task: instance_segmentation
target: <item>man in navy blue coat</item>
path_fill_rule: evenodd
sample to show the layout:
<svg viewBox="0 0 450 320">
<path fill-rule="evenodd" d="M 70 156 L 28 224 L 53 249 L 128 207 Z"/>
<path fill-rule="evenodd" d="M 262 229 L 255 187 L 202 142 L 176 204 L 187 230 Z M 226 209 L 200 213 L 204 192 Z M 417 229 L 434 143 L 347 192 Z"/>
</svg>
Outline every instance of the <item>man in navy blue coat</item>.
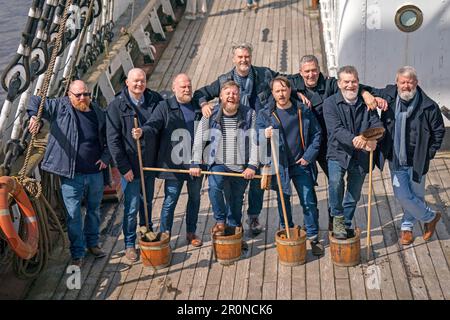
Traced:
<svg viewBox="0 0 450 320">
<path fill-rule="evenodd" d="M 161 101 L 149 119 L 141 128 L 133 129 L 133 138 L 138 139 L 145 135 L 160 135 L 160 142 L 157 164 L 158 168 L 175 169 L 189 169 L 190 167 L 195 127 L 202 116 L 199 108 L 192 104 L 192 90 L 191 81 L 186 74 L 178 74 L 174 79 L 172 85 L 173 96 L 168 99 Z M 186 212 L 186 237 L 189 244 L 198 247 L 202 245 L 202 240 L 196 234 L 196 228 L 200 204 L 200 194 L 202 183 L 202 177 L 193 177 L 188 174 L 178 174 L 167 172 L 161 172 L 158 177 L 165 180 L 164 189 L 165 198 L 162 206 L 160 231 L 171 233 L 175 210 L 183 185 L 186 180 L 188 195 L 188 200 Z"/>
<path fill-rule="evenodd" d="M 338 80 L 339 92 L 326 99 L 323 105 L 323 112 L 328 135 L 328 143 L 327 156 L 329 175 L 329 203 L 333 220 L 333 234 L 336 239 L 346 239 L 353 236 L 352 221 L 357 203 L 360 199 L 361 191 L 366 174 L 374 168 L 369 168 L 369 152 L 376 149 L 376 141 L 365 141 L 361 135 L 366 129 L 383 127 L 376 110 L 369 110 L 358 92 L 359 82 L 357 70 L 352 66 L 344 66 L 338 70 Z M 345 185 L 344 178 L 347 173 L 347 186 L 344 194 Z"/>
<path fill-rule="evenodd" d="M 41 168 L 60 177 L 63 201 L 67 210 L 67 227 L 73 264 L 78 266 L 82 265 L 86 249 L 97 258 L 106 256 L 99 246 L 100 205 L 103 196 L 104 184 L 104 177 L 101 171 L 106 169 L 111 159 L 106 143 L 106 125 L 105 112 L 91 101 L 89 89 L 83 81 L 75 80 L 70 84 L 68 96 L 54 99 L 47 99 L 44 107 L 43 118 L 50 122 L 50 134 L 44 158 L 41 164 Z M 41 100 L 39 96 L 33 96 L 27 109 L 30 118 L 29 127 L 31 133 L 37 132 L 41 129 L 36 117 Z M 86 195 L 86 215 L 83 223 L 81 211 L 81 205 L 84 195 Z"/>
<path fill-rule="evenodd" d="M 124 195 L 124 212 L 123 229 L 127 259 L 135 262 L 138 258 L 135 246 L 137 222 L 137 212 L 140 216 L 139 222 L 141 226 L 145 225 L 145 214 L 141 194 L 141 184 L 136 141 L 132 138 L 132 130 L 134 126 L 134 120 L 136 116 L 141 127 L 150 117 L 157 105 L 162 99 L 159 93 L 146 88 L 146 74 L 142 69 L 134 68 L 129 71 L 126 81 L 126 86 L 109 105 L 107 111 L 107 133 L 108 145 L 113 159 L 122 176 L 121 184 Z M 142 140 L 143 166 L 150 167 L 155 166 L 159 141 L 159 136 L 149 136 Z M 151 216 L 155 177 L 153 173 L 145 172 L 144 177 L 145 182 L 150 229 L 152 228 Z"/>
<path fill-rule="evenodd" d="M 442 213 L 433 210 L 427 205 L 424 198 L 426 174 L 429 169 L 429 165 L 442 143 L 445 131 L 442 115 L 439 107 L 418 85 L 417 71 L 412 67 L 406 66 L 399 69 L 396 76 L 396 85 L 388 85 L 385 89 L 379 90 L 374 94 L 380 94 L 389 102 L 389 109 L 381 113 L 381 119 L 386 129 L 386 135 L 380 144 L 380 148 L 385 159 L 389 160 L 389 166 L 391 173 L 392 184 L 395 197 L 401 205 L 404 212 L 401 227 L 401 244 L 406 245 L 413 243 L 413 226 L 418 221 L 422 221 L 424 225 L 423 239 L 427 242 L 432 236 Z"/>
<path fill-rule="evenodd" d="M 271 83 L 274 102 L 269 102 L 259 114 L 257 120 L 257 130 L 264 129 L 266 137 L 274 140 L 279 147 L 278 152 L 279 168 L 283 194 L 279 195 L 279 190 L 276 186 L 276 179 L 272 179 L 273 186 L 277 192 L 279 214 L 282 228 L 286 227 L 283 217 L 281 201 L 281 196 L 283 196 L 286 207 L 287 220 L 290 228 L 294 227 L 291 205 L 291 181 L 293 182 L 303 209 L 303 214 L 307 237 L 310 242 L 313 255 L 319 256 L 323 254 L 323 247 L 318 238 L 319 225 L 318 220 L 317 199 L 315 189 L 317 174 L 317 169 L 315 161 L 318 154 L 321 142 L 321 127 L 311 109 L 306 107 L 298 99 L 291 99 L 291 86 L 287 78 L 278 75 Z M 278 130 L 278 135 L 272 138 L 273 130 Z"/>
</svg>

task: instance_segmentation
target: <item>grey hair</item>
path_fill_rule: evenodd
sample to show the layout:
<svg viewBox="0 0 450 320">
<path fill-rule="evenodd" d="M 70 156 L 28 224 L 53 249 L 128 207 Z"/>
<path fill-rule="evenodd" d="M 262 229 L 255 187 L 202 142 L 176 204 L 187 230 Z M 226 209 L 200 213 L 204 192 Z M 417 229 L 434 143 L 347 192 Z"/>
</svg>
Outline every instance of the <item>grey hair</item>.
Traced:
<svg viewBox="0 0 450 320">
<path fill-rule="evenodd" d="M 410 66 L 404 66 L 400 68 L 399 68 L 396 75 L 396 81 L 398 80 L 398 76 L 403 75 L 401 76 L 406 76 L 407 78 L 411 78 L 415 80 L 416 81 L 418 81 L 417 73 L 416 69 Z"/>
<path fill-rule="evenodd" d="M 307 63 L 314 62 L 319 68 L 319 63 L 317 57 L 313 55 L 304 55 L 300 60 L 300 67 L 301 69 L 303 65 Z"/>
<path fill-rule="evenodd" d="M 250 53 L 250 57 L 252 54 L 253 48 L 251 44 L 247 42 L 243 42 L 243 43 L 236 44 L 232 46 L 232 51 L 233 55 L 235 54 L 235 50 L 238 49 L 245 49 Z"/>
<path fill-rule="evenodd" d="M 358 81 L 359 81 L 358 71 L 357 70 L 354 66 L 348 65 L 347 65 L 340 68 L 337 73 L 338 78 L 340 81 L 340 76 L 342 73 L 351 74 L 355 76 Z"/>
</svg>

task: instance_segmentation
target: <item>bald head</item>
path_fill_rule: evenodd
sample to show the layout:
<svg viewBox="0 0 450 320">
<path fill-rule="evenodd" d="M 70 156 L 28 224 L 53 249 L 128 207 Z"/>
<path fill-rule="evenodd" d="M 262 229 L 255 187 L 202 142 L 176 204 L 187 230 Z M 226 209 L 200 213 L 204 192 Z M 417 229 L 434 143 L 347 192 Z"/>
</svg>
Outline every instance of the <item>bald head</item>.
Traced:
<svg viewBox="0 0 450 320">
<path fill-rule="evenodd" d="M 130 95 L 137 99 L 137 100 L 141 98 L 146 88 L 146 74 L 143 69 L 137 68 L 132 68 L 128 73 L 126 81 L 125 81 Z"/>
<path fill-rule="evenodd" d="M 81 80 L 73 80 L 69 86 L 68 96 L 73 107 L 79 110 L 84 112 L 89 110 L 90 102 L 91 102 L 89 89 L 85 83 Z"/>
<path fill-rule="evenodd" d="M 190 78 L 186 75 L 186 74 L 182 73 L 177 75 L 174 79 L 172 83 L 172 90 L 176 98 L 179 103 L 187 104 L 191 102 L 192 98 L 192 87 Z"/>
<path fill-rule="evenodd" d="M 75 80 L 71 82 L 69 86 L 69 91 L 77 91 L 77 89 L 83 90 L 87 92 L 89 90 L 84 82 L 85 81 L 79 80 Z"/>
</svg>

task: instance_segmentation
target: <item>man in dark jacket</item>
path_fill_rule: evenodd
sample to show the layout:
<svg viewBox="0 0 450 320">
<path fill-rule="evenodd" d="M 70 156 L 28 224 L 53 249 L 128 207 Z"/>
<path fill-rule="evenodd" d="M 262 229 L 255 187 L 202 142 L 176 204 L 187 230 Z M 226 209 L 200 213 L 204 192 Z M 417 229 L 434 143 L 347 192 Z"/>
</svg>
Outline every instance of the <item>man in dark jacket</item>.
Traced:
<svg viewBox="0 0 450 320">
<path fill-rule="evenodd" d="M 325 99 L 332 95 L 336 94 L 339 90 L 337 79 L 333 77 L 327 77 L 321 72 L 317 58 L 313 55 L 305 55 L 300 60 L 300 68 L 299 73 L 288 76 L 293 88 L 308 105 L 312 110 L 320 123 L 322 131 L 322 140 L 318 156 L 317 161 L 328 179 L 328 164 L 326 159 L 327 149 L 327 132 L 323 112 L 323 103 Z M 359 89 L 365 103 L 370 109 L 374 109 L 378 106 L 379 108 L 384 110 L 387 106 L 387 102 L 380 97 L 374 97 L 369 91 L 373 88 L 360 84 Z M 332 222 L 330 218 L 330 224 L 329 229 L 332 230 Z"/>
<path fill-rule="evenodd" d="M 251 62 L 252 54 L 252 46 L 246 42 L 233 47 L 233 64 L 236 66 L 229 72 L 220 76 L 217 80 L 210 84 L 195 91 L 193 100 L 202 107 L 202 114 L 207 117 L 211 115 L 213 105 L 208 104 L 209 100 L 219 97 L 221 86 L 227 81 L 235 81 L 239 86 L 240 104 L 248 108 L 255 110 L 256 114 L 268 101 L 271 95 L 269 83 L 278 73 L 266 67 L 262 67 L 252 66 Z M 263 204 L 264 190 L 261 190 L 258 179 L 250 182 L 249 193 L 249 201 L 250 205 L 247 212 L 249 217 L 248 223 L 253 234 L 259 234 L 262 230 L 258 217 L 262 209 Z"/>
<path fill-rule="evenodd" d="M 84 258 L 86 249 L 97 258 L 105 256 L 98 244 L 100 219 L 99 209 L 103 195 L 104 181 L 102 170 L 106 169 L 111 159 L 106 143 L 106 121 L 104 111 L 90 100 L 91 94 L 83 81 L 75 80 L 70 84 L 68 96 L 54 99 L 47 99 L 44 107 L 43 118 L 50 122 L 50 134 L 44 158 L 41 164 L 41 169 L 60 176 L 63 201 L 67 210 L 67 226 L 73 265 L 81 266 Z M 33 96 L 27 109 L 30 118 L 29 127 L 31 133 L 39 131 L 40 125 L 36 117 L 41 100 L 39 96 Z M 86 215 L 83 224 L 81 210 L 81 205 L 84 195 L 86 195 Z"/>
<path fill-rule="evenodd" d="M 270 102 L 257 116 L 257 130 L 264 129 L 266 138 L 272 138 L 278 146 L 278 156 L 280 176 L 289 227 L 294 227 L 292 216 L 290 183 L 293 182 L 302 206 L 307 235 L 311 245 L 313 255 L 319 256 L 323 254 L 323 248 L 318 239 L 318 233 L 319 229 L 318 220 L 317 200 L 315 189 L 317 170 L 315 162 L 321 144 L 321 127 L 312 111 L 296 99 L 290 99 L 291 89 L 289 79 L 279 76 L 271 81 L 272 94 L 276 103 Z M 272 179 L 278 198 L 278 208 L 282 229 L 285 227 L 279 190 L 276 186 L 276 179 Z M 272 130 L 277 130 L 279 134 L 272 137 Z"/>
<path fill-rule="evenodd" d="M 412 67 L 406 66 L 399 69 L 396 76 L 396 85 L 389 85 L 379 92 L 389 103 L 389 110 L 382 112 L 381 119 L 386 129 L 386 134 L 380 145 L 381 150 L 385 158 L 389 161 L 392 183 L 395 197 L 400 203 L 404 212 L 401 228 L 401 243 L 406 246 L 413 242 L 412 230 L 415 222 L 420 221 L 424 222 L 424 229 L 423 240 L 429 240 L 433 234 L 437 223 L 441 217 L 441 213 L 432 210 L 426 203 L 424 199 L 426 174 L 429 168 L 430 160 L 433 159 L 443 140 L 445 131 L 443 120 L 439 106 L 431 99 L 425 93 L 418 85 L 417 71 Z"/>
<path fill-rule="evenodd" d="M 366 174 L 374 168 L 369 168 L 369 156 L 368 152 L 376 149 L 376 141 L 367 141 L 362 138 L 361 133 L 370 128 L 378 128 L 383 126 L 375 110 L 369 110 L 358 92 L 359 82 L 357 70 L 352 66 L 344 66 L 338 70 L 338 80 L 339 92 L 325 100 L 323 106 L 323 113 L 328 135 L 328 146 L 327 155 L 329 174 L 329 203 L 333 220 L 333 234 L 336 239 L 346 239 L 353 236 L 352 221 L 357 203 L 360 198 L 362 187 Z M 344 196 L 344 177 L 347 172 L 347 189 Z"/>
<path fill-rule="evenodd" d="M 148 121 L 141 128 L 133 129 L 133 137 L 138 139 L 143 135 L 160 135 L 160 144 L 157 163 L 159 168 L 174 169 L 189 169 L 190 167 L 195 126 L 201 118 L 201 111 L 192 104 L 192 90 L 191 81 L 186 74 L 179 74 L 174 79 L 172 85 L 174 96 L 160 102 Z M 187 181 L 188 199 L 186 214 L 186 238 L 191 245 L 198 247 L 202 245 L 202 240 L 195 235 L 200 205 L 200 194 L 202 183 L 202 177 L 192 177 L 187 174 L 180 174 L 161 172 L 159 178 L 165 179 L 164 190 L 165 196 L 161 212 L 160 232 L 171 232 L 175 210 L 184 182 Z"/>
<path fill-rule="evenodd" d="M 129 71 L 125 87 L 115 99 L 109 105 L 107 111 L 107 131 L 108 145 L 113 159 L 122 177 L 121 183 L 124 194 L 124 210 L 123 231 L 125 240 L 126 256 L 130 261 L 136 261 L 138 258 L 135 246 L 138 210 L 140 214 L 139 225 L 145 225 L 145 213 L 141 196 L 141 184 L 136 141 L 132 138 L 132 130 L 134 126 L 134 120 L 136 116 L 140 127 L 147 121 L 162 98 L 157 92 L 146 89 L 146 74 L 142 69 L 134 68 Z M 150 167 L 155 166 L 159 141 L 159 137 L 148 135 L 142 142 L 143 166 Z M 152 228 L 151 217 L 155 178 L 153 173 L 145 172 L 144 176 L 145 182 L 150 229 Z"/>
</svg>

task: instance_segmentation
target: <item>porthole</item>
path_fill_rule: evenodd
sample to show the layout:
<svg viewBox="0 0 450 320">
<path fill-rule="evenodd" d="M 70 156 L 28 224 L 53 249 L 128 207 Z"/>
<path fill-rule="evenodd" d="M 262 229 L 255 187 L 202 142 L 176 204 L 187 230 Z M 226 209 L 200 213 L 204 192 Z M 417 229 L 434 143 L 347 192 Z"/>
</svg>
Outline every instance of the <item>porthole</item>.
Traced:
<svg viewBox="0 0 450 320">
<path fill-rule="evenodd" d="M 401 31 L 406 32 L 412 32 L 418 29 L 422 25 L 423 19 L 423 15 L 421 10 L 417 6 L 411 5 L 406 5 L 398 9 L 395 18 L 395 22 L 397 26 Z"/>
</svg>

